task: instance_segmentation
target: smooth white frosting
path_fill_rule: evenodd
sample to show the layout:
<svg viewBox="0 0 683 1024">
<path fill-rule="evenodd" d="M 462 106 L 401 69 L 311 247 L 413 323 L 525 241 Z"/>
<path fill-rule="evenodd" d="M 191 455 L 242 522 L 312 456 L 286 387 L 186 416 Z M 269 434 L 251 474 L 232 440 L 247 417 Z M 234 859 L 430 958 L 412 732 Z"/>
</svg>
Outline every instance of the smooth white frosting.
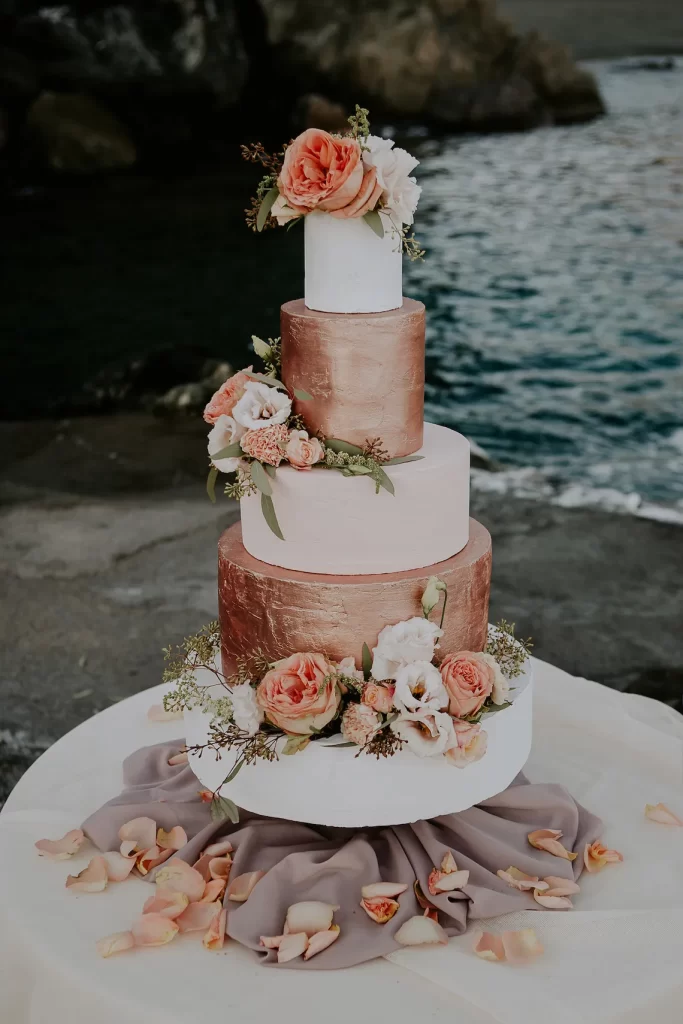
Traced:
<svg viewBox="0 0 683 1024">
<path fill-rule="evenodd" d="M 400 250 L 400 238 L 387 217 L 382 215 L 385 228 L 384 238 L 379 238 L 362 218 L 337 219 L 323 213 L 310 213 L 304 220 L 305 242 L 305 305 L 311 309 L 327 312 L 346 313 L 372 313 L 398 308 L 402 305 L 402 258 Z"/>
<path fill-rule="evenodd" d="M 469 537 L 469 442 L 461 435 L 443 426 L 425 424 L 422 460 L 386 467 L 395 489 L 395 496 L 383 489 L 377 495 L 374 483 L 369 477 L 345 477 L 336 471 L 319 468 L 303 472 L 283 464 L 272 481 L 273 502 L 285 541 L 276 538 L 264 520 L 258 494 L 241 500 L 243 543 L 247 551 L 262 562 L 304 572 L 343 575 L 390 573 L 421 568 L 443 561 L 465 548 Z"/>
</svg>

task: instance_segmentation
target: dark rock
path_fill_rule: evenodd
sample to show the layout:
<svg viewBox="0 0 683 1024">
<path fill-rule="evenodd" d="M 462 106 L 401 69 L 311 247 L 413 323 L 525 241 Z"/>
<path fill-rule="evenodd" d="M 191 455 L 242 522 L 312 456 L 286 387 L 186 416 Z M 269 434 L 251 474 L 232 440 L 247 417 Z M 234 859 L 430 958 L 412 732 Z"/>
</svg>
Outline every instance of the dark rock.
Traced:
<svg viewBox="0 0 683 1024">
<path fill-rule="evenodd" d="M 124 126 L 116 117 L 87 95 L 45 92 L 40 94 L 28 111 L 26 126 L 36 145 L 44 155 L 44 163 L 54 171 L 79 173 L 127 168 L 136 162 L 136 150 Z"/>
<path fill-rule="evenodd" d="M 345 132 L 348 128 L 348 114 L 343 105 L 332 101 L 323 96 L 315 94 L 308 94 L 300 97 L 295 108 L 293 121 L 298 131 L 310 128 L 318 128 L 332 133 L 337 132 Z"/>
</svg>

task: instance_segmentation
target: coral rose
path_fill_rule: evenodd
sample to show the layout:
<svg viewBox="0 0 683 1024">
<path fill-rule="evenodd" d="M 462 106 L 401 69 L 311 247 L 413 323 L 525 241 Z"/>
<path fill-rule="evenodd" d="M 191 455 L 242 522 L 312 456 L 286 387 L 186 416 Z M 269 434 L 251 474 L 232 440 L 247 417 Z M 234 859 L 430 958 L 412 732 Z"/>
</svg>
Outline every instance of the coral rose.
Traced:
<svg viewBox="0 0 683 1024">
<path fill-rule="evenodd" d="M 282 424 L 274 424 L 263 429 L 247 431 L 242 437 L 240 443 L 244 452 L 259 461 L 276 467 L 280 465 L 283 458 L 288 439 L 288 431 L 286 426 Z"/>
<path fill-rule="evenodd" d="M 364 688 L 362 696 L 362 703 L 383 714 L 388 714 L 391 710 L 393 705 L 395 686 L 391 684 L 387 685 L 382 685 L 374 683 L 368 683 Z"/>
<path fill-rule="evenodd" d="M 442 680 L 449 697 L 449 711 L 451 715 L 460 718 L 476 714 L 493 691 L 497 671 L 501 672 L 492 656 L 479 652 L 464 651 L 446 656 L 440 667 Z"/>
<path fill-rule="evenodd" d="M 234 406 L 244 394 L 246 385 L 250 379 L 248 375 L 254 368 L 250 366 L 245 371 L 240 371 L 225 381 L 212 397 L 204 410 L 203 417 L 206 422 L 213 424 L 223 415 L 231 416 Z"/>
<path fill-rule="evenodd" d="M 324 456 L 323 446 L 317 438 L 310 438 L 306 430 L 292 430 L 289 434 L 289 440 L 286 447 L 285 456 L 291 465 L 298 470 L 310 470 L 312 465 L 322 460 Z"/>
<path fill-rule="evenodd" d="M 350 138 L 336 138 L 323 130 L 312 128 L 303 132 L 287 147 L 278 181 L 279 190 L 293 211 L 305 214 L 315 209 L 331 212 L 346 207 L 355 200 L 363 185 L 364 171 L 360 146 L 357 140 Z"/>
<path fill-rule="evenodd" d="M 341 729 L 343 735 L 346 740 L 359 746 L 365 746 L 376 733 L 380 725 L 380 721 L 376 712 L 366 704 L 353 703 L 349 705 L 342 718 Z"/>
<path fill-rule="evenodd" d="M 309 735 L 312 729 L 322 729 L 336 716 L 340 700 L 340 694 L 336 684 L 334 668 L 323 655 L 310 653 L 297 653 L 277 663 L 264 677 L 256 689 L 257 701 L 271 723 L 288 734 Z"/>
<path fill-rule="evenodd" d="M 453 728 L 457 744 L 446 751 L 445 756 L 449 763 L 461 768 L 482 758 L 486 752 L 487 746 L 487 734 L 478 723 L 470 723 L 453 719 Z"/>
<path fill-rule="evenodd" d="M 374 167 L 364 172 L 360 189 L 354 200 L 345 206 L 329 212 L 331 216 L 339 219 L 358 218 L 363 216 L 368 212 L 374 209 L 383 191 L 382 187 L 377 181 L 377 174 Z"/>
</svg>

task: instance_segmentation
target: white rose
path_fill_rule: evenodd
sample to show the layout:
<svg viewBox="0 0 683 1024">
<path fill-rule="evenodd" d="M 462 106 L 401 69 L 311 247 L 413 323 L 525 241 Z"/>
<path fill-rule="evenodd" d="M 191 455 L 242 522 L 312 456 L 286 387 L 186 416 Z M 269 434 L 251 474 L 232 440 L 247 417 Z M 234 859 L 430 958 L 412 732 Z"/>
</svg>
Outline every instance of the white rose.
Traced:
<svg viewBox="0 0 683 1024">
<path fill-rule="evenodd" d="M 457 742 L 451 717 L 446 713 L 422 710 L 414 712 L 403 712 L 390 726 L 393 732 L 406 742 L 408 749 L 418 756 L 423 757 L 441 755 L 455 746 Z"/>
<path fill-rule="evenodd" d="M 223 414 L 219 416 L 207 438 L 208 451 L 212 461 L 218 470 L 224 473 L 231 473 L 236 471 L 240 463 L 239 457 L 214 460 L 213 455 L 240 439 L 245 432 L 245 428 L 238 424 L 232 416 Z"/>
<path fill-rule="evenodd" d="M 503 674 L 497 661 L 492 655 L 482 652 L 477 656 L 486 662 L 491 668 L 493 672 L 493 686 L 491 694 L 491 699 L 494 704 L 499 705 L 506 703 L 509 699 L 510 687 L 510 683 Z"/>
<path fill-rule="evenodd" d="M 376 680 L 395 679 L 398 669 L 407 664 L 418 661 L 428 662 L 432 660 L 436 641 L 444 633 L 435 624 L 421 617 L 416 617 L 385 628 L 379 633 L 377 646 L 373 650 L 374 657 L 372 671 L 372 677 Z"/>
<path fill-rule="evenodd" d="M 279 226 L 283 226 L 295 219 L 301 216 L 301 214 L 292 209 L 287 203 L 286 198 L 280 194 L 271 207 L 271 214 L 277 221 Z"/>
<path fill-rule="evenodd" d="M 276 388 L 260 382 L 250 381 L 245 386 L 245 392 L 233 408 L 233 416 L 237 423 L 248 430 L 257 430 L 275 424 L 284 424 L 290 415 L 292 402 L 286 393 Z"/>
<path fill-rule="evenodd" d="M 263 712 L 257 704 L 255 691 L 249 683 L 243 683 L 234 688 L 231 695 L 232 713 L 233 720 L 240 730 L 244 731 L 250 736 L 254 736 L 258 731 L 264 716 Z"/>
<path fill-rule="evenodd" d="M 438 668 L 426 661 L 418 661 L 402 666 L 396 674 L 396 683 L 394 697 L 394 705 L 399 711 L 416 712 L 427 709 L 437 711 L 447 708 L 449 700 L 447 692 L 443 684 L 441 674 Z"/>
<path fill-rule="evenodd" d="M 401 224 L 412 224 L 415 212 L 422 190 L 410 173 L 420 162 L 400 147 L 395 147 L 392 140 L 369 135 L 364 144 L 367 148 L 363 150 L 363 161 L 366 167 L 375 167 L 378 182 L 382 188 L 381 200 L 389 213 Z"/>
</svg>

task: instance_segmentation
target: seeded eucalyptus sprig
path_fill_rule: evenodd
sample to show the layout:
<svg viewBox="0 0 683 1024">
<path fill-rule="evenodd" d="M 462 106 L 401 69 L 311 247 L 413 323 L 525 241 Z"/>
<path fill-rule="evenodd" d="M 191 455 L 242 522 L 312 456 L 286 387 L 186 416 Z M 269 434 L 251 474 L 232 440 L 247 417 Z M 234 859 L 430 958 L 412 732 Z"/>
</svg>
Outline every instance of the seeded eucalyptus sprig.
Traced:
<svg viewBox="0 0 683 1024">
<path fill-rule="evenodd" d="M 494 657 L 498 663 L 504 675 L 509 679 L 517 677 L 522 673 L 524 665 L 530 656 L 533 643 L 529 637 L 525 640 L 515 638 L 515 625 L 502 618 L 496 625 L 496 631 L 489 632 L 485 651 Z"/>
<path fill-rule="evenodd" d="M 370 133 L 369 110 L 357 104 L 355 106 L 355 114 L 348 117 L 348 122 L 350 126 L 350 130 L 349 134 L 360 142 L 366 139 Z"/>
</svg>

